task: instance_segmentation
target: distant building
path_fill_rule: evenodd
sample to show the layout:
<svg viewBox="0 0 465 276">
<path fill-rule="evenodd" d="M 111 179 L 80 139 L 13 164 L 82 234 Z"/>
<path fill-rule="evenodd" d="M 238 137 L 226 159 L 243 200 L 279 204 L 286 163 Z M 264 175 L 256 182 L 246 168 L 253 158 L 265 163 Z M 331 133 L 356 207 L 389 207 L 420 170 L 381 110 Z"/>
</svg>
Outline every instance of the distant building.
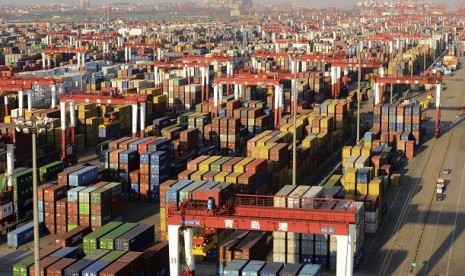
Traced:
<svg viewBox="0 0 465 276">
<path fill-rule="evenodd" d="M 90 5 L 90 4 L 89 0 L 79 0 L 79 8 L 82 9 L 87 9 Z"/>
</svg>

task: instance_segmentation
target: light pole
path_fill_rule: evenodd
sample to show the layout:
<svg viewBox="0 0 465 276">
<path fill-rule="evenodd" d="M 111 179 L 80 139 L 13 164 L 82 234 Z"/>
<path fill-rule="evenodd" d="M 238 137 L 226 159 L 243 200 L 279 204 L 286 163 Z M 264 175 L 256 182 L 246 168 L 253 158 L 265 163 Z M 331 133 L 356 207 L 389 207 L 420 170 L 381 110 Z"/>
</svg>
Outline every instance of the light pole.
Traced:
<svg viewBox="0 0 465 276">
<path fill-rule="evenodd" d="M 33 181 L 33 212 L 34 234 L 33 232 L 34 240 L 33 244 L 34 246 L 34 255 L 35 275 L 40 275 L 40 262 L 39 249 L 40 245 L 39 228 L 38 201 L 38 190 L 37 171 L 37 157 L 36 140 L 37 134 L 44 133 L 48 124 L 50 123 L 50 118 L 36 118 L 32 116 L 28 119 L 21 118 L 15 119 L 16 131 L 21 132 L 32 135 L 32 159 Z"/>
</svg>

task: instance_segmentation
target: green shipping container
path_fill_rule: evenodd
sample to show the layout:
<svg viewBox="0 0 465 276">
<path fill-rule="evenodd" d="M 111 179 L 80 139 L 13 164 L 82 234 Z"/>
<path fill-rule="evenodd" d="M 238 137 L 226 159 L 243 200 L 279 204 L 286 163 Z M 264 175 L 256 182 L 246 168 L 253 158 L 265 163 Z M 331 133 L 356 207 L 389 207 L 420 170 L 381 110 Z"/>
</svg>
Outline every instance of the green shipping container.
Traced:
<svg viewBox="0 0 465 276">
<path fill-rule="evenodd" d="M 80 201 L 79 206 L 79 214 L 82 215 L 90 215 L 90 204 L 86 203 L 81 203 Z"/>
<path fill-rule="evenodd" d="M 14 174 L 13 179 L 14 194 L 13 199 L 16 203 L 19 200 L 32 197 L 32 169 L 28 168 L 23 170 L 22 170 L 17 173 Z"/>
<path fill-rule="evenodd" d="M 222 165 L 228 161 L 232 159 L 232 157 L 223 157 L 221 158 L 210 165 L 210 171 L 219 172 L 221 172 Z"/>
<path fill-rule="evenodd" d="M 181 202 L 190 195 L 188 194 L 208 182 L 206 181 L 195 181 L 189 185 L 181 190 L 179 193 L 179 198 L 180 202 Z"/>
<path fill-rule="evenodd" d="M 98 260 L 105 261 L 107 261 L 111 263 L 113 262 L 122 256 L 127 253 L 127 251 L 119 250 L 113 250 Z"/>
<path fill-rule="evenodd" d="M 114 243 L 116 239 L 138 225 L 137 223 L 125 223 L 109 233 L 104 236 L 100 238 L 99 244 L 99 248 L 104 249 L 109 249 L 113 250 L 115 245 Z"/>
<path fill-rule="evenodd" d="M 83 238 L 83 248 L 84 252 L 86 255 L 95 250 L 98 248 L 99 239 L 105 235 L 112 231 L 121 225 L 122 225 L 122 222 L 109 222 L 103 226 L 92 233 L 88 235 Z"/>
<path fill-rule="evenodd" d="M 40 181 L 44 181 L 51 180 L 56 178 L 58 173 L 62 172 L 64 168 L 63 163 L 62 161 L 56 161 L 39 168 L 39 177 Z"/>
<path fill-rule="evenodd" d="M 67 226 L 67 230 L 68 232 L 78 227 L 78 225 L 72 224 L 68 224 Z"/>
<path fill-rule="evenodd" d="M 91 204 L 97 204 L 106 203 L 109 201 L 111 201 L 112 192 L 111 187 L 109 187 L 105 186 L 105 187 L 95 190 L 91 192 Z"/>
<path fill-rule="evenodd" d="M 32 256 L 30 256 L 26 258 L 13 265 L 13 276 L 28 276 L 28 268 L 34 264 L 34 257 Z"/>
</svg>

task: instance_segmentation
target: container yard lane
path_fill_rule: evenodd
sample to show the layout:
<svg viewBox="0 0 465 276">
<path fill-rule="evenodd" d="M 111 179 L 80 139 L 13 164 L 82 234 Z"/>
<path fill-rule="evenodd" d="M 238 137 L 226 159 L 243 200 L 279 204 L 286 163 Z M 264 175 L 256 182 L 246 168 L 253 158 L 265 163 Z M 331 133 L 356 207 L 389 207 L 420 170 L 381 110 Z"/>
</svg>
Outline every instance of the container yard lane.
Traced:
<svg viewBox="0 0 465 276">
<path fill-rule="evenodd" d="M 465 105 L 465 67 L 460 67 L 452 76 L 444 77 L 443 82 L 446 88 L 441 97 L 442 136 L 438 139 L 432 138 L 434 134 L 434 110 L 432 106 L 427 113 L 428 120 L 424 124 L 426 132 L 426 138 L 418 151 L 418 155 L 405 166 L 402 172 L 400 188 L 389 188 L 386 199 L 388 206 L 385 217 L 379 228 L 378 233 L 368 238 L 364 262 L 358 273 L 373 275 L 462 275 L 465 256 L 462 251 L 465 244 L 465 217 L 462 198 L 465 193 L 465 159 L 462 155 L 465 151 L 465 125 L 463 116 L 459 112 L 459 107 Z M 445 199 L 441 201 L 436 201 L 436 182 L 439 177 L 445 179 Z M 443 169 L 450 169 L 450 174 L 444 174 Z M 461 64 L 465 62 L 462 57 Z"/>
</svg>

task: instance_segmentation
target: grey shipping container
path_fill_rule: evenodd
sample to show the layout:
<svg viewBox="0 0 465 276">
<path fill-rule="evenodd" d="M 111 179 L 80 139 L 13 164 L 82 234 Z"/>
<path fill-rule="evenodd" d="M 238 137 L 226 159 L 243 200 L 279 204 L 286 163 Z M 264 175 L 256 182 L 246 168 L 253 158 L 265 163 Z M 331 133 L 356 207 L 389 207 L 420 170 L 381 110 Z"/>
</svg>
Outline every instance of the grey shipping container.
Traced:
<svg viewBox="0 0 465 276">
<path fill-rule="evenodd" d="M 279 276 L 297 276 L 302 267 L 302 264 L 296 264 L 286 263 L 284 267 L 279 273 Z"/>
<path fill-rule="evenodd" d="M 246 265 L 248 261 L 246 260 L 242 260 L 234 259 L 236 260 L 232 260 L 230 264 L 225 267 L 224 270 L 223 275 L 226 276 L 241 276 L 242 270 Z"/>
<path fill-rule="evenodd" d="M 302 269 L 299 273 L 298 276 L 319 276 L 322 274 L 322 270 L 321 265 L 317 264 L 305 264 Z"/>
<path fill-rule="evenodd" d="M 95 261 L 99 259 L 110 252 L 110 250 L 100 249 L 96 249 L 98 250 L 91 251 L 93 252 L 89 254 L 84 257 L 83 259 Z"/>
<path fill-rule="evenodd" d="M 251 260 L 244 268 L 242 271 L 242 276 L 259 276 L 260 274 L 261 269 L 265 266 L 266 262 L 265 261 Z"/>
<path fill-rule="evenodd" d="M 140 224 L 115 240 L 115 247 L 117 250 L 134 251 L 142 252 L 154 243 L 154 225 Z"/>
<path fill-rule="evenodd" d="M 78 246 L 76 247 L 64 247 L 53 253 L 49 256 L 55 257 L 62 258 L 79 258 L 82 254 L 82 247 Z"/>
<path fill-rule="evenodd" d="M 283 263 L 272 262 L 268 262 L 262 269 L 260 272 L 260 276 L 277 276 L 279 275 L 279 271 L 284 267 Z"/>
</svg>

